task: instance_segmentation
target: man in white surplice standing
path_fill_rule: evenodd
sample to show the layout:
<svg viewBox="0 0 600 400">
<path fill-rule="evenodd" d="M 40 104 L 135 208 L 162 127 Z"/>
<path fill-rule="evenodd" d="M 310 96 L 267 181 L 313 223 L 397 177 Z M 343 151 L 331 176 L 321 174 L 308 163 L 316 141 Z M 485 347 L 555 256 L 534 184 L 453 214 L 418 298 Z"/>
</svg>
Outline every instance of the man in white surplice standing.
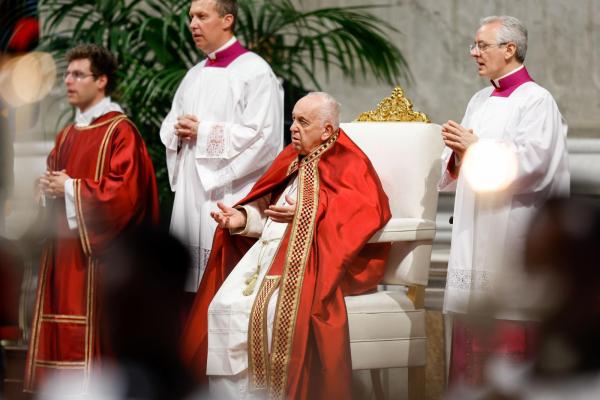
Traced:
<svg viewBox="0 0 600 400">
<path fill-rule="evenodd" d="M 470 101 L 461 124 L 449 120 L 443 127 L 442 134 L 446 147 L 444 168 L 440 189 L 456 189 L 453 232 L 443 311 L 459 316 L 473 311 L 482 304 L 482 300 L 493 301 L 498 307 L 493 338 L 494 348 L 481 350 L 483 339 L 461 322 L 461 318 L 454 318 L 449 385 L 460 381 L 477 384 L 482 376 L 481 369 L 476 367 L 487 352 L 508 355 L 512 360 L 526 359 L 531 353 L 532 341 L 528 339 L 536 325 L 525 322 L 532 319 L 534 284 L 520 270 L 521 258 L 527 226 L 531 218 L 544 201 L 553 196 L 569 194 L 570 177 L 568 167 L 566 144 L 567 126 L 551 94 L 532 80 L 523 64 L 527 49 L 527 30 L 517 18 L 505 16 L 483 18 L 469 52 L 477 64 L 479 75 L 491 79 L 491 85 L 477 92 Z M 466 181 L 460 167 L 466 150 L 478 141 L 496 142 L 511 149 L 517 161 L 515 180 L 503 192 L 485 196 L 476 194 Z"/>
<path fill-rule="evenodd" d="M 259 56 L 245 49 L 234 36 L 234 28 L 237 16 L 237 2 L 233 0 L 192 0 L 189 13 L 190 17 L 189 27 L 196 45 L 207 57 L 188 71 L 175 94 L 171 110 L 163 122 L 160 133 L 162 142 L 165 146 L 170 183 L 175 194 L 170 231 L 187 245 L 192 255 L 193 263 L 187 286 L 188 291 L 196 291 L 209 255 L 216 225 L 209 212 L 216 209 L 217 200 L 232 205 L 245 196 L 283 147 L 283 91 L 280 83 L 268 64 Z"/>
</svg>

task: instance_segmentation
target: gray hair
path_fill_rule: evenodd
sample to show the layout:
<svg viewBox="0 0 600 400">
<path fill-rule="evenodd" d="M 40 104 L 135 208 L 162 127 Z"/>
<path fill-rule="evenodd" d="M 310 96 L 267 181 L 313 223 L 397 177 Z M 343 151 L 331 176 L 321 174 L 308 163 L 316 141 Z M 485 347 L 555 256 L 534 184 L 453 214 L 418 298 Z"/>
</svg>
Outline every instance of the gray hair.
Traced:
<svg viewBox="0 0 600 400">
<path fill-rule="evenodd" d="M 517 18 L 510 16 L 488 16 L 480 20 L 480 26 L 498 22 L 501 26 L 497 33 L 497 37 L 496 39 L 498 43 L 505 43 L 512 42 L 516 44 L 516 60 L 523 64 L 527 51 L 527 45 L 528 35 L 527 30 L 523 23 Z"/>
<path fill-rule="evenodd" d="M 339 130 L 340 118 L 340 113 L 341 105 L 334 97 L 329 94 L 325 92 L 310 92 L 304 97 L 314 96 L 319 98 L 323 102 L 323 107 L 319 111 L 319 116 L 322 123 L 324 125 L 328 123 L 332 125 L 335 131 Z"/>
</svg>

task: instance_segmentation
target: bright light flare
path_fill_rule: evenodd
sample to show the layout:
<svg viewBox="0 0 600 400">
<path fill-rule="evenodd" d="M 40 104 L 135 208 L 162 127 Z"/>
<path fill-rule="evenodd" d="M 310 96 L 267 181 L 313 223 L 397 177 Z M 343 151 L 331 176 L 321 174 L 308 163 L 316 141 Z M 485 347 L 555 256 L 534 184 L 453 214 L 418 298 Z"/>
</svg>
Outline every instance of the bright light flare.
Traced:
<svg viewBox="0 0 600 400">
<path fill-rule="evenodd" d="M 32 52 L 25 55 L 17 57 L 4 64 L 0 73 L 0 93 L 5 101 L 12 107 L 16 107 L 37 102 L 46 97 L 54 85 L 56 80 L 56 65 L 53 58 L 49 53 L 39 52 Z"/>
<path fill-rule="evenodd" d="M 461 170 L 472 189 L 477 192 L 498 192 L 507 188 L 514 180 L 517 174 L 518 165 L 516 156 L 510 145 L 498 141 L 482 140 L 470 146 L 465 156 Z"/>
</svg>

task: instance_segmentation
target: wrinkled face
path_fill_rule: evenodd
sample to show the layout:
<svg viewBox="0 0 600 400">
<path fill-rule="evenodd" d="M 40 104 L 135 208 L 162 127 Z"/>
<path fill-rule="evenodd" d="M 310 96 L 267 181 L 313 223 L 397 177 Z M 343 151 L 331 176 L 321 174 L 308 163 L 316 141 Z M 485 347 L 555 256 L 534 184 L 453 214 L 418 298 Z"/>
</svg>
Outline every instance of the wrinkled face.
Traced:
<svg viewBox="0 0 600 400">
<path fill-rule="evenodd" d="M 78 108 L 83 112 L 102 99 L 105 95 L 105 90 L 107 79 L 104 75 L 97 77 L 93 76 L 91 69 L 91 64 L 89 59 L 78 59 L 70 62 L 66 70 L 64 81 L 67 91 L 67 98 L 70 104 Z"/>
<path fill-rule="evenodd" d="M 222 17 L 218 14 L 214 0 L 193 0 L 189 12 L 190 20 L 189 25 L 196 47 L 206 54 L 213 52 L 225 43 L 230 38 L 232 34 L 230 30 L 233 21 L 233 17 L 230 13 Z"/>
<path fill-rule="evenodd" d="M 333 132 L 333 127 L 329 124 L 324 125 L 319 117 L 319 107 L 322 107 L 322 101 L 314 97 L 308 96 L 299 100 L 294 107 L 292 114 L 293 123 L 290 128 L 291 134 L 292 144 L 296 150 L 301 155 L 307 155 L 313 150 L 330 137 Z"/>
<path fill-rule="evenodd" d="M 490 23 L 480 27 L 475 36 L 475 43 L 479 48 L 471 51 L 471 55 L 475 60 L 478 65 L 478 69 L 479 75 L 492 79 L 496 79 L 504 75 L 504 70 L 507 64 L 507 48 L 506 44 L 501 44 L 497 42 L 497 32 L 500 27 L 500 23 Z"/>
</svg>

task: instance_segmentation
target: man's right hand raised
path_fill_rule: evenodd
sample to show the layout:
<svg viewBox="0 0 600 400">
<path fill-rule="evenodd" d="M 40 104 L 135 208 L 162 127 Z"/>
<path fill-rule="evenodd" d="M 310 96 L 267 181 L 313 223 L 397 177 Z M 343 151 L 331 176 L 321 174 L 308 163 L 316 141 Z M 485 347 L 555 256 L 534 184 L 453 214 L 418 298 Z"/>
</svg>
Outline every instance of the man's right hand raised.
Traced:
<svg viewBox="0 0 600 400">
<path fill-rule="evenodd" d="M 238 209 L 226 206 L 223 202 L 217 202 L 217 206 L 219 207 L 220 211 L 211 211 L 211 217 L 217 222 L 219 227 L 229 229 L 238 229 L 246 227 L 246 214 L 242 211 Z"/>
</svg>

